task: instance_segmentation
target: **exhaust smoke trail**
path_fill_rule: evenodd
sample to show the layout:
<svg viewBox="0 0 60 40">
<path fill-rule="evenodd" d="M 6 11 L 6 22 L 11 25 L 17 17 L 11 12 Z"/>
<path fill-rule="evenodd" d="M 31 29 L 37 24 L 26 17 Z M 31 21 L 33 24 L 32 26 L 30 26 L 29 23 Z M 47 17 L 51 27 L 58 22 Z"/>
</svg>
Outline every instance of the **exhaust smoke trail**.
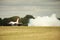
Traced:
<svg viewBox="0 0 60 40">
<path fill-rule="evenodd" d="M 52 14 L 49 18 L 49 16 L 45 16 L 41 17 L 39 16 L 34 18 L 36 19 L 30 19 L 29 24 L 28 22 L 28 26 L 60 26 L 60 21 L 57 19 L 56 14 Z"/>
</svg>

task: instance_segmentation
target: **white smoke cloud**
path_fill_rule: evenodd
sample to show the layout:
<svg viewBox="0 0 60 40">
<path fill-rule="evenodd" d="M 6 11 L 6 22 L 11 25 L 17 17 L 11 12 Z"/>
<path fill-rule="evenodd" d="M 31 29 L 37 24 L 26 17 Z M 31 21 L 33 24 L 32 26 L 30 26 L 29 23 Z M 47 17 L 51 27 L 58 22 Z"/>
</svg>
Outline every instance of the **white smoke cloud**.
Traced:
<svg viewBox="0 0 60 40">
<path fill-rule="evenodd" d="M 30 19 L 29 24 L 28 22 L 28 26 L 60 26 L 60 21 L 57 19 L 56 14 L 52 14 L 51 16 L 46 16 L 41 17 L 39 16 L 34 18 L 36 19 Z"/>
</svg>

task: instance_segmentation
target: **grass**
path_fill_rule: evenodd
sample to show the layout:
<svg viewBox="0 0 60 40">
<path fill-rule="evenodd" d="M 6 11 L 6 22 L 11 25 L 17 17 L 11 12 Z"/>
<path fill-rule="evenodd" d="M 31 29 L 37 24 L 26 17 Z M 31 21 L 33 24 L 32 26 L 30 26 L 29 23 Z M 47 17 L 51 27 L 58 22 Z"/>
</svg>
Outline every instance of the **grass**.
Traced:
<svg viewBox="0 0 60 40">
<path fill-rule="evenodd" d="M 15 26 L 11 27 L 10 26 L 8 27 L 4 26 L 6 27 L 1 26 L 3 27 L 0 27 L 0 40 L 60 40 L 60 27 L 25 27 L 27 26 L 23 27 L 24 26 L 19 27 Z"/>
</svg>

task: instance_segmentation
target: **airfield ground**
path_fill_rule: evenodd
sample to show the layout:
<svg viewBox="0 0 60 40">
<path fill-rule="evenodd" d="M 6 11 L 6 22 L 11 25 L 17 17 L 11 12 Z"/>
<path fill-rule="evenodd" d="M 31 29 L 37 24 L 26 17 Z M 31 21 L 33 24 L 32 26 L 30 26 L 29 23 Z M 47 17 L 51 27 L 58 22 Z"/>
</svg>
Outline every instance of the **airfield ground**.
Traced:
<svg viewBox="0 0 60 40">
<path fill-rule="evenodd" d="M 0 29 L 0 40 L 60 40 L 60 27 L 25 27 L 27 26 L 23 27 L 24 26 L 19 27 L 15 26 L 11 27 L 10 26 L 6 27 L 5 25 L 5 27 L 1 26 Z"/>
</svg>

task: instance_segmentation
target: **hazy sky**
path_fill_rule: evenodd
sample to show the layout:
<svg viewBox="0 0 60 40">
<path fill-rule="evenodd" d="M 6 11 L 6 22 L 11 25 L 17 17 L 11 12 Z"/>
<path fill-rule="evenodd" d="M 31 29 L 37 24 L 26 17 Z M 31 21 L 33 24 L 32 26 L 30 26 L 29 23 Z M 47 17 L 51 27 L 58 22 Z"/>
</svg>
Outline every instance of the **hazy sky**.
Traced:
<svg viewBox="0 0 60 40">
<path fill-rule="evenodd" d="M 4 18 L 5 17 L 18 16 L 22 17 L 28 14 L 30 14 L 36 16 L 42 16 L 51 15 L 52 13 L 56 13 L 58 18 L 59 16 L 60 18 L 60 0 L 0 0 L 0 17 Z"/>
</svg>

